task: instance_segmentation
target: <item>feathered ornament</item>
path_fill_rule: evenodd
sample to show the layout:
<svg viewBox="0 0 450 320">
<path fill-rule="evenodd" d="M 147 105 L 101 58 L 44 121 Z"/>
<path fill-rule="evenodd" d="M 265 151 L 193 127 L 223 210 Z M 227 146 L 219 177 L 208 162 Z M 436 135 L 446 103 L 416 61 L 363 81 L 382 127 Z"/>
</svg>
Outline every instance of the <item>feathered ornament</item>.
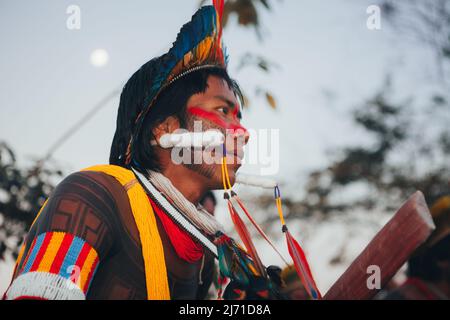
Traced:
<svg viewBox="0 0 450 320">
<path fill-rule="evenodd" d="M 260 275 L 265 276 L 267 275 L 264 267 L 254 245 L 249 232 L 245 224 L 240 217 L 233 205 L 230 199 L 230 194 L 228 193 L 232 188 L 228 173 L 226 158 L 226 148 L 224 143 L 223 148 L 223 153 L 221 171 L 222 169 L 222 178 L 224 189 L 224 197 L 227 202 L 228 207 L 230 215 L 236 230 L 239 236 L 243 242 L 249 254 L 252 258 Z"/>
<path fill-rule="evenodd" d="M 218 249 L 219 267 L 222 275 L 233 280 L 238 282 L 242 285 L 246 286 L 250 283 L 249 277 L 250 275 L 257 276 L 258 274 L 252 262 L 241 248 L 235 243 L 233 239 L 219 232 L 216 236 L 215 245 L 216 243 Z"/>
<path fill-rule="evenodd" d="M 279 253 L 265 234 L 243 205 L 235 192 L 233 191 L 228 173 L 226 158 L 226 150 L 224 144 L 223 148 L 222 167 L 222 177 L 224 192 L 224 197 L 227 201 L 229 211 L 236 230 L 247 250 L 246 252 L 238 246 L 240 254 L 234 255 L 234 259 L 242 256 L 247 263 L 240 262 L 248 268 L 244 269 L 250 272 L 249 278 L 249 283 L 244 285 L 242 281 L 231 281 L 224 293 L 224 299 L 285 299 L 279 292 L 280 287 L 273 272 L 268 272 L 270 268 L 266 269 L 259 256 L 254 245 L 247 227 L 239 215 L 230 198 L 230 193 L 234 200 L 238 201 L 239 206 L 256 227 L 276 250 Z M 233 256 L 226 255 L 223 249 L 224 243 L 230 243 L 230 250 L 236 250 L 236 244 L 232 241 L 223 241 L 219 244 L 222 248 L 218 248 L 219 261 L 222 259 L 226 261 L 233 261 Z M 219 263 L 224 276 L 230 275 L 229 268 L 224 268 L 231 263 Z M 233 265 L 237 265 L 235 261 Z M 237 276 L 232 274 L 235 278 Z"/>
<path fill-rule="evenodd" d="M 231 200 L 235 200 L 238 205 L 263 238 L 265 239 L 281 258 L 286 265 L 288 265 L 287 261 L 273 243 L 254 219 L 244 205 L 242 201 L 238 196 L 237 193 L 232 190 L 232 188 L 228 173 L 226 158 L 226 149 L 224 143 L 223 147 L 222 170 L 222 177 L 224 192 L 225 190 L 224 197 L 228 203 L 228 208 L 237 232 L 241 238 L 250 254 L 257 262 L 257 266 L 261 265 L 260 260 L 252 241 L 248 230 L 238 213 Z M 265 269 L 262 273 L 265 274 Z"/>
<path fill-rule="evenodd" d="M 219 286 L 218 299 L 222 299 L 222 294 L 224 299 L 229 300 L 260 299 L 279 299 L 280 295 L 276 287 L 267 276 L 262 276 L 256 269 L 254 262 L 244 249 L 242 248 L 231 238 L 222 233 L 218 232 L 215 242 L 217 246 L 218 251 L 220 275 L 218 280 Z M 226 279 L 231 279 L 224 292 L 222 286 Z"/>
<path fill-rule="evenodd" d="M 303 285 L 311 298 L 312 300 L 321 299 L 321 295 L 315 282 L 304 252 L 300 245 L 294 238 L 289 231 L 284 220 L 282 209 L 281 194 L 277 184 L 274 188 L 275 198 L 280 220 L 282 225 L 282 230 L 285 235 L 289 253 L 294 263 L 294 266 Z M 223 185 L 225 192 L 225 198 L 228 202 L 228 207 L 236 229 L 250 254 L 256 262 L 257 267 L 260 261 L 259 257 L 250 238 L 249 233 L 245 225 L 238 215 L 229 198 L 228 191 L 231 194 L 233 199 L 236 200 L 239 206 L 244 212 L 248 218 L 262 236 L 275 250 L 280 256 L 284 262 L 289 265 L 267 236 L 252 217 L 232 188 L 228 174 L 226 159 L 226 151 L 225 144 L 223 148 L 222 175 Z"/>
<path fill-rule="evenodd" d="M 251 215 L 244 205 L 242 201 L 238 196 L 232 189 L 231 192 L 231 198 L 236 201 L 238 205 L 245 214 L 249 220 L 253 225 L 259 233 L 274 250 L 288 267 L 289 264 L 283 256 L 270 239 L 262 229 Z"/>
<path fill-rule="evenodd" d="M 225 47 L 222 42 L 222 19 L 224 7 L 224 0 L 213 0 L 213 6 L 203 6 L 192 16 L 191 21 L 185 24 L 181 29 L 171 49 L 165 54 L 157 59 L 156 65 L 157 71 L 149 84 L 150 88 L 149 93 L 142 104 L 144 107 L 138 115 L 135 121 L 134 129 L 125 152 L 125 164 L 130 164 L 132 156 L 134 137 L 137 137 L 141 129 L 143 121 L 146 115 L 161 91 L 175 81 L 194 71 L 205 68 L 227 68 L 228 59 Z"/>
<path fill-rule="evenodd" d="M 280 191 L 278 186 L 276 186 L 274 191 L 276 203 L 279 215 L 280 220 L 282 225 L 282 230 L 286 237 L 286 240 L 290 256 L 292 257 L 296 271 L 299 276 L 302 283 L 309 295 L 313 300 L 321 299 L 321 295 L 319 290 L 316 285 L 311 271 L 305 255 L 303 250 L 297 241 L 293 237 L 286 226 L 282 210 L 281 195 Z"/>
<path fill-rule="evenodd" d="M 228 198 L 228 207 L 232 220 L 234 224 L 235 228 L 244 244 L 249 254 L 252 258 L 260 275 L 266 276 L 266 271 L 258 255 L 255 247 L 252 240 L 249 232 L 244 223 L 235 209 L 231 203 L 231 202 Z"/>
</svg>

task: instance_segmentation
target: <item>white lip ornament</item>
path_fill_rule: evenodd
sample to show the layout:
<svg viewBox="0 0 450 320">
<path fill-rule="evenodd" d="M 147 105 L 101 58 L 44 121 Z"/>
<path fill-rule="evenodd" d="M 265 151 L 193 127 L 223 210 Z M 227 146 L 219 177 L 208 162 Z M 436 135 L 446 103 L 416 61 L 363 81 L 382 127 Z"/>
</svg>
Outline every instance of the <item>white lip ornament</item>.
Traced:
<svg viewBox="0 0 450 320">
<path fill-rule="evenodd" d="M 258 187 L 272 189 L 276 187 L 277 186 L 277 182 L 275 180 L 268 178 L 260 176 L 243 174 L 239 173 L 236 176 L 236 183 L 241 184 Z"/>
<path fill-rule="evenodd" d="M 192 147 L 215 147 L 223 145 L 225 139 L 224 135 L 220 132 L 216 130 L 210 130 L 202 132 L 189 132 L 177 134 L 178 133 L 170 134 L 165 134 L 161 136 L 158 143 L 154 140 L 151 141 L 152 145 L 158 145 L 164 148 L 183 147 L 181 148 Z"/>
</svg>

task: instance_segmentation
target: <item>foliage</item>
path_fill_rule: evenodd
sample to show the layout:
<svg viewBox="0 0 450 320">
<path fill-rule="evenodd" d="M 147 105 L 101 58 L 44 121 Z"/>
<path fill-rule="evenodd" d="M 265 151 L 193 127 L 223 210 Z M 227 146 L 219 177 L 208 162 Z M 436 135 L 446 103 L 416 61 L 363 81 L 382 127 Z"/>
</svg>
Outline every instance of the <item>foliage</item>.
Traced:
<svg viewBox="0 0 450 320">
<path fill-rule="evenodd" d="M 24 235 L 28 230 L 35 216 L 45 200 L 54 188 L 54 179 L 62 176 L 62 172 L 54 168 L 50 169 L 46 167 L 42 167 L 38 161 L 28 168 L 20 169 L 17 163 L 16 157 L 12 149 L 6 143 L 2 142 L 0 144 L 0 259 L 4 258 L 5 253 L 11 253 L 16 257 Z"/>
<path fill-rule="evenodd" d="M 450 0 L 414 0 L 401 2 L 387 0 L 382 2 L 382 13 L 400 34 L 426 45 L 433 52 L 440 84 L 436 86 L 434 93 L 424 98 L 418 95 L 408 94 L 404 102 L 396 102 L 394 97 L 406 94 L 391 86 L 390 76 L 385 84 L 371 97 L 356 107 L 351 115 L 358 132 L 368 134 L 372 139 L 371 143 L 344 147 L 334 153 L 329 165 L 310 173 L 306 187 L 306 195 L 302 201 L 285 201 L 291 215 L 303 216 L 309 214 L 348 213 L 358 208 L 366 210 L 394 210 L 416 190 L 421 190 L 430 204 L 438 197 L 450 193 L 450 102 L 448 86 L 448 73 L 443 72 L 450 64 L 449 46 L 450 42 Z M 350 196 L 355 186 L 366 191 L 357 197 Z"/>
</svg>

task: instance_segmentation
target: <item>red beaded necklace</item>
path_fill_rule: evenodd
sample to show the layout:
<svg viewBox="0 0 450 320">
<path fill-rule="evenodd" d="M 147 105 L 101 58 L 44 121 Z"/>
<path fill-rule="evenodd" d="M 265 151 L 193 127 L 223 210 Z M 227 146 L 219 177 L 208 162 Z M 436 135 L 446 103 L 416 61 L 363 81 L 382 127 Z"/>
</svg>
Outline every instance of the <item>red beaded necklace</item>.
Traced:
<svg viewBox="0 0 450 320">
<path fill-rule="evenodd" d="M 193 240 L 191 236 L 187 232 L 182 229 L 149 197 L 150 202 L 154 211 L 159 218 L 169 239 L 173 246 L 178 256 L 189 263 L 193 263 L 201 259 L 204 253 L 203 248 L 201 244 Z"/>
</svg>

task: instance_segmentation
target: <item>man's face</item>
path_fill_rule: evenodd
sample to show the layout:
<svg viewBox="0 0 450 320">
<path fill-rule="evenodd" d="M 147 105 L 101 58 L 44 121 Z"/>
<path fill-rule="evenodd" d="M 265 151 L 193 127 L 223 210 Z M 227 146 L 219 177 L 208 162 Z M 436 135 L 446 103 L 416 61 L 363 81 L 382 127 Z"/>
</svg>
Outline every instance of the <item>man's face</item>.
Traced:
<svg viewBox="0 0 450 320">
<path fill-rule="evenodd" d="M 231 183 L 233 184 L 235 180 L 235 173 L 241 165 L 241 161 L 244 155 L 243 147 L 247 142 L 249 137 L 246 129 L 240 125 L 241 112 L 239 103 L 232 89 L 230 89 L 226 81 L 220 77 L 210 76 L 207 81 L 208 85 L 207 90 L 203 93 L 196 94 L 190 97 L 187 103 L 187 129 L 194 132 L 194 122 L 201 123 L 203 132 L 210 129 L 216 129 L 222 132 L 225 136 L 228 170 Z M 211 184 L 211 188 L 218 189 L 222 187 L 222 175 L 220 162 L 209 164 L 202 160 L 202 164 L 184 164 L 189 168 L 199 173 L 209 179 Z M 219 157 L 213 153 L 212 154 L 217 160 Z"/>
</svg>

